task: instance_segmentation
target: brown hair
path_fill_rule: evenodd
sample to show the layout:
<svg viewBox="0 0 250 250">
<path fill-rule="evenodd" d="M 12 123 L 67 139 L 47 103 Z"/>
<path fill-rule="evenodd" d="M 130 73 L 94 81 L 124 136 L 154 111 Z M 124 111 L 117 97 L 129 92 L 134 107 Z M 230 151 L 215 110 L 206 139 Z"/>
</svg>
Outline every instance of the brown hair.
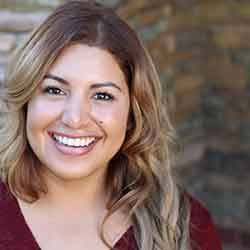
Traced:
<svg viewBox="0 0 250 250">
<path fill-rule="evenodd" d="M 25 44 L 21 46 L 15 54 L 9 66 L 4 85 L 2 99 L 3 104 L 2 112 L 5 119 L 0 130 L 0 151 L 2 175 L 13 194 L 24 200 L 31 202 L 36 201 L 42 193 L 46 193 L 47 189 L 42 179 L 38 168 L 34 167 L 38 160 L 28 145 L 25 132 L 26 112 L 26 106 L 36 88 L 64 48 L 74 43 L 80 43 L 101 48 L 111 53 L 119 64 L 127 79 L 130 94 L 131 108 L 128 129 L 124 143 L 119 151 L 109 164 L 107 180 L 112 196 L 108 204 L 109 212 L 103 223 L 121 206 L 131 207 L 130 214 L 133 218 L 137 241 L 139 249 L 150 250 L 162 249 L 174 250 L 188 248 L 188 209 L 176 184 L 171 162 L 171 146 L 174 140 L 174 131 L 170 124 L 166 110 L 166 105 L 162 103 L 161 86 L 151 58 L 133 30 L 109 8 L 93 2 L 71 1 L 59 7 L 33 32 Z"/>
</svg>

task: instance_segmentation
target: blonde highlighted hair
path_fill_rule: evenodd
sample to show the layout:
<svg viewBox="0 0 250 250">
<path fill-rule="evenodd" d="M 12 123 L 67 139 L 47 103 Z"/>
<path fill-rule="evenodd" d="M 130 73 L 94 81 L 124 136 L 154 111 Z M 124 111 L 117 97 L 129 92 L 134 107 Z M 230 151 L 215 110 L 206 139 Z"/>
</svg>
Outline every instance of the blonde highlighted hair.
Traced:
<svg viewBox="0 0 250 250">
<path fill-rule="evenodd" d="M 109 8 L 93 2 L 71 1 L 60 6 L 34 31 L 26 42 L 18 49 L 9 65 L 4 83 L 1 90 L 0 159 L 1 172 L 2 178 L 14 195 L 28 202 L 33 202 L 39 199 L 40 195 L 47 192 L 47 188 L 39 172 L 37 165 L 38 160 L 28 144 L 25 131 L 26 123 L 26 106 L 35 90 L 63 49 L 74 43 L 85 44 L 101 48 L 111 53 L 117 61 L 125 75 L 130 93 L 131 110 L 129 116 L 128 128 L 125 140 L 120 150 L 111 161 L 108 168 L 107 183 L 112 196 L 108 203 L 109 213 L 102 224 L 118 209 L 124 206 L 130 208 L 130 214 L 133 219 L 135 234 L 139 250 L 189 250 L 189 208 L 187 200 L 176 184 L 175 176 L 172 169 L 172 158 L 175 135 L 166 111 L 166 105 L 163 101 L 160 82 L 151 58 L 133 30 Z M 103 235 L 103 240 L 107 243 Z"/>
</svg>

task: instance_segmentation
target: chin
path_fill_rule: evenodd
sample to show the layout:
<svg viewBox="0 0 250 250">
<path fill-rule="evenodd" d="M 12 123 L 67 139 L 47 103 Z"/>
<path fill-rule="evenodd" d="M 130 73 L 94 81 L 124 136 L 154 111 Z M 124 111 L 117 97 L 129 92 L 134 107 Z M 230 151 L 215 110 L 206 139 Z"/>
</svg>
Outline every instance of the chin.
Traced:
<svg viewBox="0 0 250 250">
<path fill-rule="evenodd" d="M 54 169 L 46 167 L 46 169 L 44 166 L 44 177 L 47 179 L 56 180 L 66 182 L 80 181 L 84 181 L 88 180 L 89 182 L 92 178 L 94 180 L 98 176 L 104 176 L 106 171 L 107 170 L 103 168 L 99 169 L 97 168 L 93 169 L 71 169 L 71 171 L 69 171 L 69 167 L 66 169 L 62 169 L 54 168 Z"/>
</svg>

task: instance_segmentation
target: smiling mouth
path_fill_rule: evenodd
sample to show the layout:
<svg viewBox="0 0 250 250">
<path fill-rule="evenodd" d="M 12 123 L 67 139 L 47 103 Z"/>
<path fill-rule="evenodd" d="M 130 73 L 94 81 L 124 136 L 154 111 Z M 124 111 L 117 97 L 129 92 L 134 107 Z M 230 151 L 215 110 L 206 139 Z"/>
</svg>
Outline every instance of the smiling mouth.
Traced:
<svg viewBox="0 0 250 250">
<path fill-rule="evenodd" d="M 96 142 L 97 140 L 97 138 L 95 137 L 85 137 L 73 138 L 59 135 L 55 134 L 52 134 L 52 138 L 58 143 L 65 146 L 69 147 L 82 148 L 87 147 L 92 144 Z"/>
</svg>

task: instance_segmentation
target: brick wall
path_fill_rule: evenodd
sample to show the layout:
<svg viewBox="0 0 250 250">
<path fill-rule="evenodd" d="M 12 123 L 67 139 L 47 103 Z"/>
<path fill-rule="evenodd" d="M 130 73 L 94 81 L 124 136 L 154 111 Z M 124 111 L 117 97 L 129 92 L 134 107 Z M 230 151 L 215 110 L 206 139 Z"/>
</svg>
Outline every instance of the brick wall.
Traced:
<svg viewBox="0 0 250 250">
<path fill-rule="evenodd" d="M 224 242 L 224 250 L 241 250 L 250 248 L 250 194 L 246 191 L 249 186 L 250 172 L 248 168 L 250 160 L 250 97 L 250 2 L 245 0 L 146 0 L 99 0 L 117 9 L 121 16 L 127 20 L 137 31 L 146 44 L 152 55 L 160 74 L 165 93 L 169 100 L 172 119 L 177 128 L 184 151 L 178 164 L 182 180 L 187 189 L 202 201 L 210 210 L 219 226 Z M 0 82 L 3 78 L 4 70 L 9 55 L 26 35 L 63 0 L 0 0 Z"/>
</svg>

